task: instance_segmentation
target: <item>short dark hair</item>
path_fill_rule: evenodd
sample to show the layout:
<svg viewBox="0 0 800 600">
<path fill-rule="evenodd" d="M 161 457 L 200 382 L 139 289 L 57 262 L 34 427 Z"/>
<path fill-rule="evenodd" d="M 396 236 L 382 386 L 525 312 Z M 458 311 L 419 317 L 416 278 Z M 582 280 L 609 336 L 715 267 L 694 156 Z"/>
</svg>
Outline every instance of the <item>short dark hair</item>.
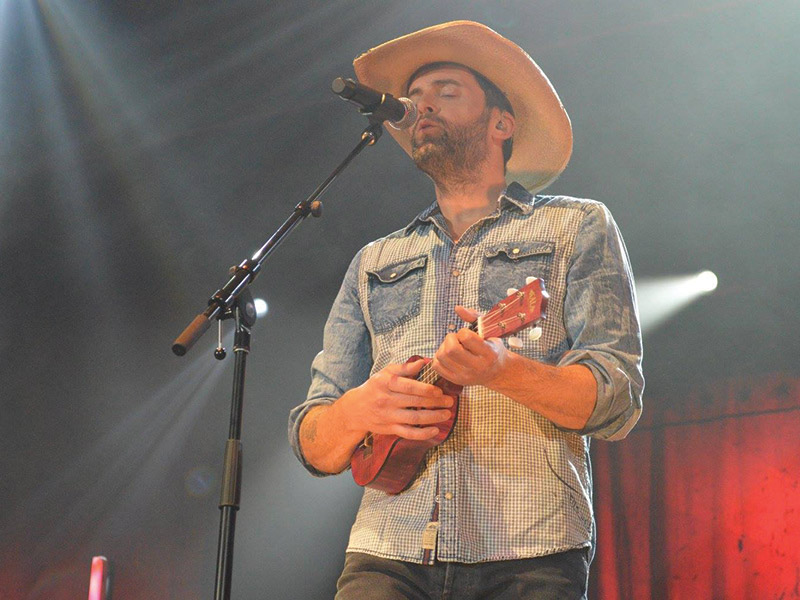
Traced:
<svg viewBox="0 0 800 600">
<path fill-rule="evenodd" d="M 485 96 L 486 109 L 496 108 L 509 113 L 514 117 L 514 111 L 512 106 L 504 92 L 497 87 L 493 82 L 479 72 L 465 65 L 455 62 L 443 61 L 424 64 L 418 68 L 409 78 L 406 85 L 406 91 L 407 93 L 412 82 L 422 75 L 430 71 L 442 68 L 453 67 L 461 68 L 466 70 L 472 74 L 483 91 Z M 503 142 L 503 152 L 504 166 L 508 162 L 513 150 L 513 138 L 509 138 Z"/>
</svg>

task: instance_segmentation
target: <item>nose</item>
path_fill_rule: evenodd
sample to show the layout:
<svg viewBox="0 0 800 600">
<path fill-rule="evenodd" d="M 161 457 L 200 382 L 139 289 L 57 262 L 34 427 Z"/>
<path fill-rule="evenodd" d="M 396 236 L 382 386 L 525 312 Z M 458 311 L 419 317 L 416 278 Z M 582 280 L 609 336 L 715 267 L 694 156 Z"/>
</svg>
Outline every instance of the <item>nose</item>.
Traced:
<svg viewBox="0 0 800 600">
<path fill-rule="evenodd" d="M 420 94 L 416 101 L 417 109 L 420 115 L 437 113 L 439 109 L 438 105 L 435 100 L 435 95 L 429 92 L 427 93 Z"/>
</svg>

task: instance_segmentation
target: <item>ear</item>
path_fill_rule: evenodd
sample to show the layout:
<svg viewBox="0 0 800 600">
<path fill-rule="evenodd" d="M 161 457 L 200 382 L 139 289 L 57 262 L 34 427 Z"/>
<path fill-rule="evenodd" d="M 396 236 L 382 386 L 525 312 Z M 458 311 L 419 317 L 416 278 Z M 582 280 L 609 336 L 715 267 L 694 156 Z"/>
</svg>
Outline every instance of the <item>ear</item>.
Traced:
<svg viewBox="0 0 800 600">
<path fill-rule="evenodd" d="M 492 137 L 501 142 L 512 137 L 515 130 L 515 118 L 511 113 L 495 108 L 492 111 L 492 119 L 490 122 L 494 124 L 490 129 Z"/>
</svg>

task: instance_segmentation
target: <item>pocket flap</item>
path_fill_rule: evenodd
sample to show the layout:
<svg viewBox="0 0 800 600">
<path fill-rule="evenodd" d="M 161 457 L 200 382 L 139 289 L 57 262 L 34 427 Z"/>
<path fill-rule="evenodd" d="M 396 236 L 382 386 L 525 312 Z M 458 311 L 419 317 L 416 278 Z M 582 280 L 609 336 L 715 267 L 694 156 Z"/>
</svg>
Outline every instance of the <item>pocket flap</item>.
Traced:
<svg viewBox="0 0 800 600">
<path fill-rule="evenodd" d="M 425 266 L 427 262 L 427 255 L 423 255 L 412 259 L 408 259 L 375 269 L 367 270 L 368 274 L 373 276 L 383 283 L 392 283 L 400 280 L 410 273 Z"/>
<path fill-rule="evenodd" d="M 554 243 L 549 241 L 526 241 L 522 242 L 507 242 L 486 248 L 486 258 L 492 258 L 502 254 L 513 260 L 536 255 L 543 255 L 552 254 L 554 250 Z"/>
</svg>

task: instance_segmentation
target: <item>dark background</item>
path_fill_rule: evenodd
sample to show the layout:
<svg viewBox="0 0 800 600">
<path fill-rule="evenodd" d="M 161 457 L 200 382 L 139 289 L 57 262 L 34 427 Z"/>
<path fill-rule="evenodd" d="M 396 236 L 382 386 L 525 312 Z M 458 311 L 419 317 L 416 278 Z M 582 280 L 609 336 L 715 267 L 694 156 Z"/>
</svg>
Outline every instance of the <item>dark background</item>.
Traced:
<svg viewBox="0 0 800 600">
<path fill-rule="evenodd" d="M 220 463 L 227 432 L 232 361 L 215 362 L 212 330 L 186 358 L 171 354 L 171 342 L 226 279 L 226 269 L 252 253 L 358 140 L 365 119 L 328 91 L 335 76 L 352 76 L 352 58 L 385 40 L 440 22 L 463 18 L 481 21 L 524 47 L 549 76 L 572 118 L 576 143 L 571 165 L 548 192 L 601 199 L 612 210 L 625 237 L 640 286 L 711 268 L 721 285 L 645 333 L 645 404 L 691 397 L 691 390 L 723 380 L 774 373 L 798 374 L 798 241 L 800 14 L 794 1 L 558 2 L 270 2 L 254 0 L 219 2 L 90 2 L 6 0 L 0 4 L 0 433 L 0 598 L 74 598 L 86 595 L 90 557 L 103 553 L 114 563 L 117 599 L 211 597 L 214 579 Z M 246 387 L 244 488 L 236 540 L 234 598 L 330 598 L 360 492 L 347 476 L 315 481 L 296 464 L 286 440 L 286 413 L 305 396 L 310 361 L 320 347 L 323 322 L 351 256 L 374 237 L 400 228 L 433 199 L 430 183 L 388 136 L 366 151 L 326 194 L 324 217 L 304 223 L 267 263 L 252 291 L 269 302 L 270 313 L 256 325 Z M 643 317 L 672 300 L 670 289 L 641 305 Z"/>
</svg>

